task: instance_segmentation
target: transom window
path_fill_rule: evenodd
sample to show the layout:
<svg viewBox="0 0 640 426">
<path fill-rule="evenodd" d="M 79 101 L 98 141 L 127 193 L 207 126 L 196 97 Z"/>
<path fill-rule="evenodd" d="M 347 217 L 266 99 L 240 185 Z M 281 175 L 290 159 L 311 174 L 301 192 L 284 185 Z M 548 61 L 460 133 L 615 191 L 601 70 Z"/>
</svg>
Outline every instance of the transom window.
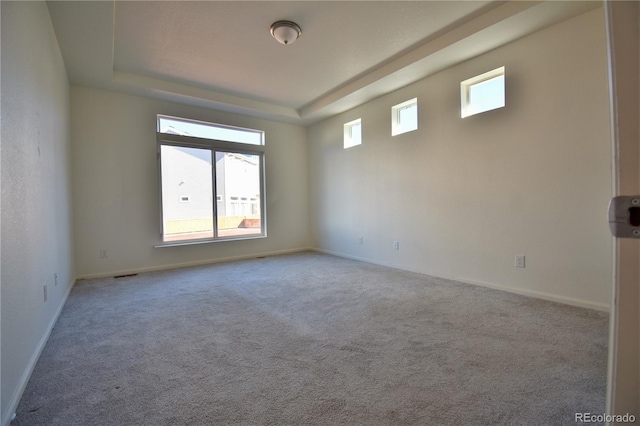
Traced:
<svg viewBox="0 0 640 426">
<path fill-rule="evenodd" d="M 161 246 L 233 239 L 253 238 L 266 236 L 264 189 L 264 132 L 185 119 L 158 115 L 157 132 L 161 195 Z"/>
<path fill-rule="evenodd" d="M 461 118 L 495 109 L 500 108 L 505 106 L 505 66 L 496 69 L 461 82 Z"/>
<path fill-rule="evenodd" d="M 162 115 L 157 115 L 157 132 L 165 134 L 173 134 L 213 140 L 233 142 L 255 145 L 264 145 L 264 132 L 259 130 L 241 128 L 199 121 L 173 117 Z"/>
<path fill-rule="evenodd" d="M 417 103 L 417 98 L 414 98 L 392 107 L 392 136 L 412 131 L 417 130 L 418 126 L 418 121 L 417 114 L 418 110 Z"/>
<path fill-rule="evenodd" d="M 361 120 L 360 118 L 344 124 L 344 149 L 359 145 L 362 143 L 362 129 Z"/>
</svg>

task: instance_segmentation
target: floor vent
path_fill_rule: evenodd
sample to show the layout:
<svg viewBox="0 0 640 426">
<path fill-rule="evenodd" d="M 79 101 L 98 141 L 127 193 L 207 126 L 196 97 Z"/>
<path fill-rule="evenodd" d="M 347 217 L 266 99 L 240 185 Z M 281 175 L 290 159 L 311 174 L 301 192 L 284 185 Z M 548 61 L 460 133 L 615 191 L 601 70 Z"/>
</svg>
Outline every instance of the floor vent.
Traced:
<svg viewBox="0 0 640 426">
<path fill-rule="evenodd" d="M 130 277 L 136 276 L 139 274 L 135 273 L 131 273 L 133 274 L 129 274 L 117 275 L 112 278 L 116 279 Z"/>
</svg>

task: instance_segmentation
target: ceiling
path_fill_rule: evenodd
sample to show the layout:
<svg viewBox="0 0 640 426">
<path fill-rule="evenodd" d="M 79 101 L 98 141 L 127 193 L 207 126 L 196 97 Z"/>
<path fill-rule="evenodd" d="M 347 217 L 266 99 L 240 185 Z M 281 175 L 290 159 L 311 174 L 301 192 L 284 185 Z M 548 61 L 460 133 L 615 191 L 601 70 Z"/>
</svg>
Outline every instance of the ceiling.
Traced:
<svg viewBox="0 0 640 426">
<path fill-rule="evenodd" d="M 303 125 L 308 125 L 356 106 L 540 29 L 599 6 L 601 2 L 583 1 L 504 2 L 500 1 L 134 1 L 49 1 L 48 5 L 71 84 L 135 94 Z M 277 43 L 268 32 L 272 22 L 287 19 L 301 25 L 302 35 L 296 43 L 286 46 Z"/>
</svg>

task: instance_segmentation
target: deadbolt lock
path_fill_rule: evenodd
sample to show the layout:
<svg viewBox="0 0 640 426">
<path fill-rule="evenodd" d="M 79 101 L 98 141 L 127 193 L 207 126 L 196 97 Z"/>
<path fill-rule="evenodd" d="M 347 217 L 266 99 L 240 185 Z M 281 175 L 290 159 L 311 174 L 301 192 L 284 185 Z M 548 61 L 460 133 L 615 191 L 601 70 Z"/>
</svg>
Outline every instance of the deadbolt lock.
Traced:
<svg viewBox="0 0 640 426">
<path fill-rule="evenodd" d="M 611 199 L 608 216 L 611 233 L 618 238 L 636 238 L 640 239 L 640 195 L 635 196 L 618 196 Z"/>
</svg>

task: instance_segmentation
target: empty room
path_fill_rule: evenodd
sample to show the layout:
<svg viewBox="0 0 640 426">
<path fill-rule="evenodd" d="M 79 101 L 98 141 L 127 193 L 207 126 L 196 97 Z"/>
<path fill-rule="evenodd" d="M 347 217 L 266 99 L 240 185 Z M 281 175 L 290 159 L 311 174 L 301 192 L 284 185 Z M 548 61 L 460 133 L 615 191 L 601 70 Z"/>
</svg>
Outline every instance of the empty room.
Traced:
<svg viewBox="0 0 640 426">
<path fill-rule="evenodd" d="M 200 1 L 1 1 L 1 52 L 1 425 L 176 425 L 615 424 L 635 420 L 640 402 L 638 255 L 639 150 L 638 97 L 640 8 L 637 2 L 559 1 Z"/>
</svg>

